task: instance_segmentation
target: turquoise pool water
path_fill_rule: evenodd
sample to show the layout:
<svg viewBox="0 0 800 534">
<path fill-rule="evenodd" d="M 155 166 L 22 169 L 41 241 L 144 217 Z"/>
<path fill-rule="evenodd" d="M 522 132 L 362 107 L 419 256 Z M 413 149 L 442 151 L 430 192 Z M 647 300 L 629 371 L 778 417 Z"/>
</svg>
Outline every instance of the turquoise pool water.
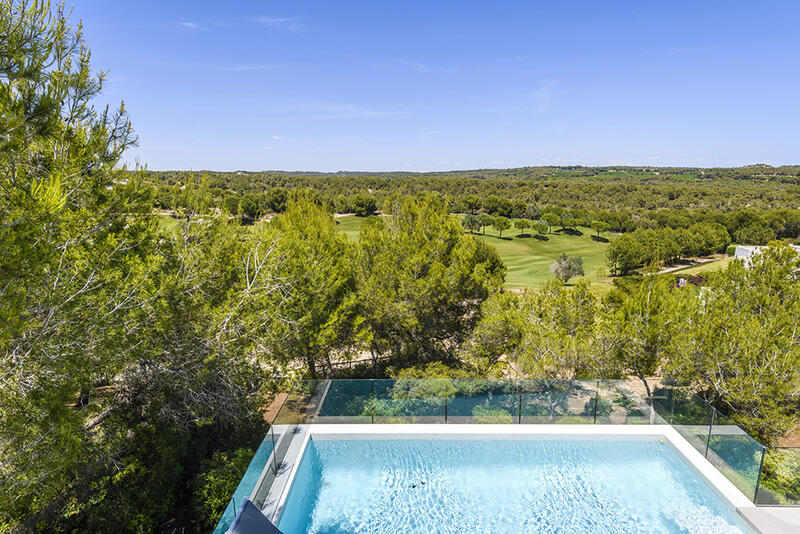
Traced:
<svg viewBox="0 0 800 534">
<path fill-rule="evenodd" d="M 285 534 L 382 533 L 632 533 L 677 533 L 730 534 L 751 532 L 665 443 L 649 440 L 378 439 L 372 440 L 311 439 L 302 458 L 277 527 Z"/>
</svg>

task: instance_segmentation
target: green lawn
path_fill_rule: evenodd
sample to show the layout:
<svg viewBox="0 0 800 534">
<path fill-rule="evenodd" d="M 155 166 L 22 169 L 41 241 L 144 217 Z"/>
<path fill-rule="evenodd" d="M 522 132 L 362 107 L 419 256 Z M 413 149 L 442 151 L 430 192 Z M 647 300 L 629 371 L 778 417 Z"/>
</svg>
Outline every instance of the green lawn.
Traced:
<svg viewBox="0 0 800 534">
<path fill-rule="evenodd" d="M 594 232 L 587 228 L 579 228 L 583 235 L 579 236 L 563 234 L 557 231 L 546 236 L 548 240 L 540 240 L 532 237 L 524 238 L 517 238 L 518 229 L 504 230 L 502 240 L 491 227 L 484 236 L 478 233 L 477 237 L 490 244 L 495 248 L 507 268 L 505 286 L 510 288 L 541 287 L 550 276 L 549 267 L 563 251 L 570 256 L 578 256 L 583 257 L 585 278 L 593 282 L 601 292 L 606 283 L 598 280 L 598 270 L 606 270 L 605 250 L 608 243 L 595 241 L 590 237 Z M 362 219 L 352 216 L 336 218 L 340 229 L 351 239 L 357 239 Z M 604 238 L 609 238 L 611 234 L 603 234 Z"/>
<path fill-rule="evenodd" d="M 549 234 L 546 241 L 533 238 L 518 238 L 516 229 L 505 231 L 502 240 L 492 228 L 485 236 L 479 234 L 479 238 L 494 246 L 507 268 L 505 285 L 510 288 L 541 287 L 550 276 L 549 267 L 562 252 L 570 256 L 580 256 L 583 260 L 585 279 L 592 281 L 598 279 L 598 271 L 606 269 L 605 251 L 607 243 L 594 241 L 591 237 L 592 231 L 587 228 L 579 228 L 583 235 L 579 236 L 559 233 Z"/>
<path fill-rule="evenodd" d="M 673 271 L 668 274 L 694 275 L 713 272 L 723 270 L 726 268 L 733 259 L 732 257 L 728 257 L 704 263 Z"/>
<path fill-rule="evenodd" d="M 344 232 L 350 240 L 356 240 L 358 237 L 361 224 L 364 219 L 351 215 L 341 217 L 337 217 L 335 220 L 338 225 L 339 231 Z"/>
</svg>

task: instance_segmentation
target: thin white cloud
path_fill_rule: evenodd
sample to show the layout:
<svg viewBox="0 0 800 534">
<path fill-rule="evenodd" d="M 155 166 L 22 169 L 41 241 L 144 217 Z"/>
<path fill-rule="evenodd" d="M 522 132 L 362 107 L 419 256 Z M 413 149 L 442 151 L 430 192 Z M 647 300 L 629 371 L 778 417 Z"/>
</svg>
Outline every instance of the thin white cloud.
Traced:
<svg viewBox="0 0 800 534">
<path fill-rule="evenodd" d="M 183 22 L 179 22 L 178 24 L 183 27 L 191 30 L 200 31 L 207 31 L 207 28 L 202 26 L 197 23 L 189 21 L 185 21 Z"/>
<path fill-rule="evenodd" d="M 276 135 L 273 135 L 272 138 L 274 140 L 283 140 L 284 138 L 284 137 Z"/>
<path fill-rule="evenodd" d="M 403 65 L 411 68 L 417 72 L 421 74 L 437 73 L 440 74 L 451 74 L 457 72 L 457 69 L 451 68 L 444 68 L 432 67 L 428 65 L 415 61 L 400 59 L 399 63 Z"/>
<path fill-rule="evenodd" d="M 304 27 L 295 20 L 297 19 L 286 17 L 274 17 L 264 16 L 256 19 L 256 22 L 269 27 L 294 32 L 301 31 Z"/>
</svg>

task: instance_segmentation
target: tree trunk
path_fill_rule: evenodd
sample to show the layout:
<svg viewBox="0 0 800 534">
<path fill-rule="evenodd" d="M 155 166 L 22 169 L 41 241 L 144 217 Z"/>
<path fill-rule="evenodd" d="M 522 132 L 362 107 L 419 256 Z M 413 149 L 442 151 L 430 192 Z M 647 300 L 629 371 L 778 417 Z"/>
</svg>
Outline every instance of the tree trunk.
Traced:
<svg viewBox="0 0 800 534">
<path fill-rule="evenodd" d="M 316 363 L 314 357 L 310 354 L 306 354 L 306 361 L 309 371 L 309 373 L 312 379 L 317 379 Z"/>
</svg>

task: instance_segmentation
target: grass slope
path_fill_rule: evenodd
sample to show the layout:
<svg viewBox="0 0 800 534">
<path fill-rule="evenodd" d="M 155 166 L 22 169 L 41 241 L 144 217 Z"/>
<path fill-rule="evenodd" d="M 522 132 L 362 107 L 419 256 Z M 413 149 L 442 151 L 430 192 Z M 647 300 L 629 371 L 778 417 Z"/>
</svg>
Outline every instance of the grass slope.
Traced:
<svg viewBox="0 0 800 534">
<path fill-rule="evenodd" d="M 729 257 L 704 263 L 673 271 L 671 274 L 690 275 L 694 275 L 719 271 L 727 268 L 727 267 L 734 258 Z"/>
<path fill-rule="evenodd" d="M 541 287 L 550 276 L 549 267 L 562 252 L 570 256 L 578 256 L 583 257 L 585 278 L 595 282 L 598 278 L 598 271 L 606 268 L 605 250 L 608 243 L 593 240 L 591 236 L 593 232 L 587 228 L 579 228 L 583 235 L 569 235 L 558 232 L 547 235 L 548 240 L 542 240 L 531 237 L 517 238 L 517 229 L 504 230 L 502 240 L 494 229 L 489 228 L 485 235 L 477 234 L 476 237 L 493 246 L 497 251 L 507 268 L 505 287 L 511 288 Z M 336 218 L 339 228 L 351 240 L 357 239 L 362 219 L 350 215 Z M 604 238 L 609 238 L 611 234 L 603 234 Z"/>
<path fill-rule="evenodd" d="M 594 241 L 591 237 L 589 229 L 579 228 L 584 234 L 579 236 L 559 233 L 549 234 L 546 241 L 532 237 L 520 238 L 516 236 L 516 230 L 506 231 L 501 240 L 492 228 L 484 235 L 477 235 L 480 239 L 494 246 L 507 268 L 505 285 L 510 288 L 541 287 L 551 275 L 549 269 L 551 264 L 564 252 L 569 256 L 580 256 L 583 260 L 585 279 L 592 281 L 598 279 L 598 271 L 605 269 L 605 251 L 607 243 Z"/>
<path fill-rule="evenodd" d="M 353 215 L 345 215 L 347 216 L 336 217 L 336 222 L 337 222 L 339 231 L 345 233 L 349 240 L 357 240 L 363 218 L 360 218 Z"/>
</svg>

